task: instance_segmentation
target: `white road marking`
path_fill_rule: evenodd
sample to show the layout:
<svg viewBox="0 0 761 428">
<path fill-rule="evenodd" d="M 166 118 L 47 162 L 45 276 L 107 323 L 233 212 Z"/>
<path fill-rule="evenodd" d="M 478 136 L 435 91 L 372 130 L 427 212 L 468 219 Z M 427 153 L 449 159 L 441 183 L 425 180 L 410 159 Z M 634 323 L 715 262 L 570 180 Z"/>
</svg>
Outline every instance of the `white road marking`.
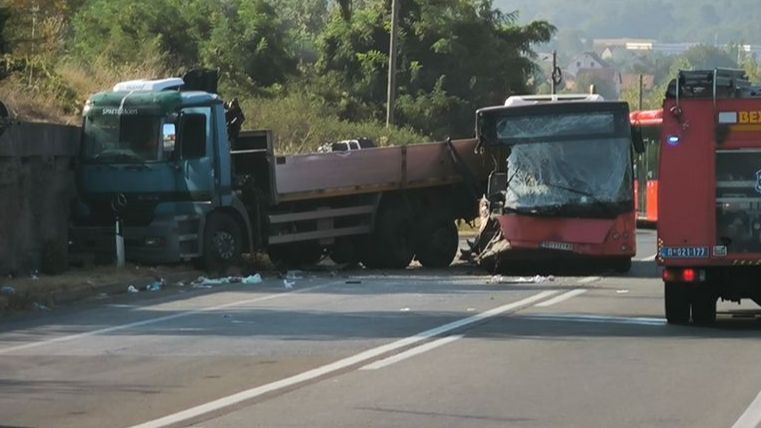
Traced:
<svg viewBox="0 0 761 428">
<path fill-rule="evenodd" d="M 596 276 L 589 276 L 591 277 L 586 277 L 579 280 L 578 281 L 579 284 L 586 284 L 594 282 L 596 282 L 602 279 L 602 277 Z"/>
<path fill-rule="evenodd" d="M 636 260 L 642 262 L 655 261 L 657 254 L 653 254 L 653 255 L 646 257 L 644 257 Z"/>
<path fill-rule="evenodd" d="M 57 337 L 45 340 L 0 349 L 0 355 L 22 350 L 58 343 L 71 341 L 87 337 L 99 335 L 123 330 L 172 320 L 197 314 L 264 301 L 275 299 L 295 294 L 307 292 L 343 283 L 343 281 L 336 281 L 330 283 L 283 293 L 274 294 L 266 296 L 223 304 L 215 306 L 197 309 L 165 316 L 158 317 L 136 322 L 99 329 L 66 336 Z"/>
<path fill-rule="evenodd" d="M 525 299 L 508 304 L 453 322 L 383 345 L 317 368 L 274 382 L 246 390 L 154 420 L 132 427 L 136 428 L 158 428 L 186 421 L 281 389 L 287 388 L 342 370 L 388 353 L 429 339 L 446 333 L 499 315 L 509 311 L 524 308 L 558 293 L 558 291 L 544 291 Z"/>
<path fill-rule="evenodd" d="M 754 400 L 740 417 L 733 425 L 732 428 L 755 428 L 761 424 L 761 393 L 759 393 Z"/>
<path fill-rule="evenodd" d="M 442 338 L 419 346 L 390 357 L 372 363 L 361 368 L 360 370 L 375 370 L 380 369 L 401 361 L 415 356 L 434 349 L 463 338 L 463 335 L 455 335 Z"/>
<path fill-rule="evenodd" d="M 555 297 L 549 300 L 541 302 L 534 306 L 541 307 L 548 307 L 572 298 L 576 296 L 581 295 L 589 290 L 583 289 L 575 289 Z"/>
<path fill-rule="evenodd" d="M 642 325 L 655 326 L 666 325 L 666 320 L 658 318 L 638 317 L 628 317 L 608 316 L 592 315 L 568 314 L 566 315 L 527 315 L 523 318 L 550 321 L 564 321 L 588 323 L 602 323 L 635 325 Z"/>
</svg>

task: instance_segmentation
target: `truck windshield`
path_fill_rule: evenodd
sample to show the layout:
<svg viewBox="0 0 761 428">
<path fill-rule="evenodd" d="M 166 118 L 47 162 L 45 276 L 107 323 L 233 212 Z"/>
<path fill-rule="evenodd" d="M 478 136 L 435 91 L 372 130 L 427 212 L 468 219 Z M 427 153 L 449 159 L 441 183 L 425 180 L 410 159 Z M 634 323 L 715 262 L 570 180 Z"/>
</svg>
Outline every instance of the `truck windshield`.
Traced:
<svg viewBox="0 0 761 428">
<path fill-rule="evenodd" d="M 497 123 L 498 137 L 502 139 L 519 139 L 530 142 L 513 146 L 507 161 L 510 178 L 506 193 L 506 206 L 520 212 L 529 212 L 537 214 L 568 215 L 583 217 L 613 216 L 632 209 L 631 139 L 617 134 L 614 113 L 596 113 L 560 115 L 551 117 L 538 116 L 506 118 Z"/>
<path fill-rule="evenodd" d="M 150 115 L 94 115 L 85 117 L 84 130 L 83 151 L 84 159 L 89 161 L 109 163 L 136 163 L 160 160 L 161 154 L 160 143 L 160 131 L 163 121 L 161 117 Z"/>
</svg>

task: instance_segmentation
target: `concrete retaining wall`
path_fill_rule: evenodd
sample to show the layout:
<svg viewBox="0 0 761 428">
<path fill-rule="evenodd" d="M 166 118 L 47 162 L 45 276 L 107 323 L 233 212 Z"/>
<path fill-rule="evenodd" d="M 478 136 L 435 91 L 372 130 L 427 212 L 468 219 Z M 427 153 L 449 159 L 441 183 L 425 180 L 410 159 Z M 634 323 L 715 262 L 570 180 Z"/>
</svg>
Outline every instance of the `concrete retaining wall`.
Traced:
<svg viewBox="0 0 761 428">
<path fill-rule="evenodd" d="M 78 127 L 24 122 L 10 125 L 0 134 L 0 275 L 22 274 L 37 270 L 49 273 L 59 273 L 67 268 L 68 226 L 71 203 L 76 194 L 75 180 L 72 162 L 78 151 L 80 131 Z"/>
</svg>

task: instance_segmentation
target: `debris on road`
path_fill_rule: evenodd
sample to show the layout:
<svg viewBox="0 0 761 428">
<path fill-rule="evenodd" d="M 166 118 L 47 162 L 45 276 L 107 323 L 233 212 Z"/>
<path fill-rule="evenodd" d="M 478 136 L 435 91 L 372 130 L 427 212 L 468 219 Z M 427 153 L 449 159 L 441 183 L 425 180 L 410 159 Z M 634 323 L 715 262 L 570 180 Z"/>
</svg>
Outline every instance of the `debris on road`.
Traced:
<svg viewBox="0 0 761 428">
<path fill-rule="evenodd" d="M 412 308 L 406 307 L 400 309 L 400 312 L 410 312 Z"/>
<path fill-rule="evenodd" d="M 292 289 L 295 284 L 295 281 L 288 281 L 287 279 L 283 279 L 283 283 L 285 288 L 288 289 Z"/>
<path fill-rule="evenodd" d="M 248 276 L 243 278 L 241 282 L 244 284 L 249 285 L 259 284 L 263 282 L 261 275 L 257 273 L 257 274 Z"/>
<path fill-rule="evenodd" d="M 616 293 L 619 294 L 628 294 L 629 292 L 629 290 L 623 289 L 619 290 L 617 290 Z"/>
<path fill-rule="evenodd" d="M 31 305 L 34 310 L 43 311 L 49 311 L 50 309 L 48 306 L 35 302 Z"/>
<path fill-rule="evenodd" d="M 137 293 L 140 291 L 133 285 L 129 285 L 127 289 L 128 293 Z"/>
<path fill-rule="evenodd" d="M 299 270 L 288 270 L 285 276 L 286 281 L 287 280 L 299 280 L 304 278 L 303 272 Z"/>
<path fill-rule="evenodd" d="M 555 282 L 555 277 L 551 275 L 548 276 L 536 275 L 532 277 L 523 277 L 513 278 L 505 277 L 501 275 L 493 275 L 487 282 L 487 284 L 540 284 L 548 282 Z"/>
<path fill-rule="evenodd" d="M 159 282 L 155 282 L 146 286 L 146 291 L 152 292 L 156 292 L 161 290 L 161 283 Z"/>
<path fill-rule="evenodd" d="M 0 288 L 0 294 L 2 294 L 4 296 L 11 296 L 15 294 L 16 293 L 15 288 L 8 286 L 2 286 L 4 287 Z"/>
</svg>

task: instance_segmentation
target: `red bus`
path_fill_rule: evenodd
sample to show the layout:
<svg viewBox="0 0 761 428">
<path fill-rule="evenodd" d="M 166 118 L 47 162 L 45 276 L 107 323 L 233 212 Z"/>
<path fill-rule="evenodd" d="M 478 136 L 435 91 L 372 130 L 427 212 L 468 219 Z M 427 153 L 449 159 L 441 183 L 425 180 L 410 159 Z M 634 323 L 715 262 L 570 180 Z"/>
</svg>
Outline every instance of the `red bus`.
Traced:
<svg viewBox="0 0 761 428">
<path fill-rule="evenodd" d="M 638 221 L 648 224 L 656 224 L 658 219 L 658 167 L 660 156 L 660 140 L 663 118 L 663 109 L 656 110 L 635 111 L 630 114 L 631 125 L 637 127 L 641 130 L 645 152 L 636 154 L 634 161 L 635 193 L 635 205 Z"/>
<path fill-rule="evenodd" d="M 540 270 L 549 270 L 566 265 L 573 268 L 585 261 L 621 272 L 629 271 L 636 248 L 632 146 L 633 142 L 628 105 L 623 102 L 607 102 L 594 95 L 561 96 L 540 96 L 512 97 L 503 106 L 480 109 L 477 113 L 477 136 L 484 155 L 494 163 L 494 169 L 490 175 L 485 205 L 482 210 L 484 229 L 476 243 L 477 261 L 485 267 L 497 271 L 508 271 L 538 265 Z"/>
</svg>

